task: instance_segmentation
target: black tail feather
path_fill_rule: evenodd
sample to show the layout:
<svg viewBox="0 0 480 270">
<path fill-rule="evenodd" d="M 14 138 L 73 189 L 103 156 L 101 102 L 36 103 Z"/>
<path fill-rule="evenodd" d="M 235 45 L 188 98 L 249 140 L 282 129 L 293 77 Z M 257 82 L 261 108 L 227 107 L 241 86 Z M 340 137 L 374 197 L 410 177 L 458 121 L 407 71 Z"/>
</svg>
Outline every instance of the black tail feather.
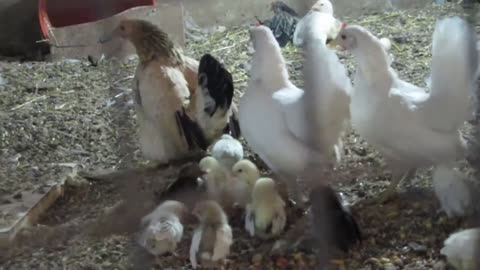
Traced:
<svg viewBox="0 0 480 270">
<path fill-rule="evenodd" d="M 334 246 L 345 252 L 349 250 L 351 246 L 362 240 L 362 234 L 356 221 L 350 210 L 344 207 L 339 196 L 331 187 L 322 185 L 312 190 L 310 197 L 310 201 L 312 205 L 313 223 L 315 236 L 319 239 L 327 239 L 329 244 Z"/>
<path fill-rule="evenodd" d="M 232 107 L 232 115 L 231 115 L 228 123 L 224 130 L 224 134 L 228 134 L 237 139 L 239 139 L 241 135 L 241 131 L 239 121 L 237 117 L 237 111 L 235 107 Z"/>
<path fill-rule="evenodd" d="M 208 112 L 212 116 L 216 111 L 219 108 L 226 110 L 231 107 L 234 93 L 233 78 L 230 72 L 215 58 L 209 54 L 202 55 L 199 65 L 198 74 L 199 85 L 202 87 L 203 93 L 209 95 L 214 102 L 214 104 L 206 104 L 205 112 Z M 204 99 L 208 101 L 208 98 Z"/>
<path fill-rule="evenodd" d="M 194 150 L 198 148 L 205 150 L 208 148 L 209 144 L 204 133 L 198 124 L 192 120 L 190 118 L 186 113 L 185 109 L 183 107 L 182 110 L 175 113 L 178 128 L 186 140 L 189 148 L 189 150 Z"/>
</svg>

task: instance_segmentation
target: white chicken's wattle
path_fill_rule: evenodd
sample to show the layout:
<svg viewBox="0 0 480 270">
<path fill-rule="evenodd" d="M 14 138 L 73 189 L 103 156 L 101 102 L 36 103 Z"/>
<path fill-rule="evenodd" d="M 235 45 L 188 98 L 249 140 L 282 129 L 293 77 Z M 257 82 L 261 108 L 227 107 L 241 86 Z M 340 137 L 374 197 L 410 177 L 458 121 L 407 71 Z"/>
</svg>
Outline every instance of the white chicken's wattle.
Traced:
<svg viewBox="0 0 480 270">
<path fill-rule="evenodd" d="M 393 171 L 392 182 L 383 195 L 379 197 L 381 202 L 388 199 L 401 179 L 421 167 L 436 166 L 434 181 L 435 190 L 443 208 L 448 215 L 463 215 L 473 201 L 465 202 L 464 198 L 469 198 L 465 182 L 458 178 L 451 172 L 457 159 L 464 158 L 465 144 L 459 130 L 472 113 L 470 97 L 475 85 L 478 53 L 475 47 L 475 34 L 467 22 L 457 16 L 438 20 L 433 37 L 431 72 L 431 88 L 429 93 L 423 89 L 400 79 L 397 74 L 389 65 L 387 54 L 378 38 L 361 26 L 349 26 L 341 31 L 335 41 L 355 56 L 358 65 L 355 77 L 355 88 L 351 97 L 351 119 L 353 127 L 362 137 L 382 154 Z"/>
</svg>

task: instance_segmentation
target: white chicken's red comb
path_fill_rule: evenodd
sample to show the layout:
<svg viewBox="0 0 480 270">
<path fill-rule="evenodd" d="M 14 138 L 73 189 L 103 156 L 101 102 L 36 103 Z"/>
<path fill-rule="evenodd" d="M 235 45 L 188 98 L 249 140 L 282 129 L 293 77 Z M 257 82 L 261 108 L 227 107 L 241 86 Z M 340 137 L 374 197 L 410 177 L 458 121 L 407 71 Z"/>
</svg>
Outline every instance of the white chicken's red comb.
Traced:
<svg viewBox="0 0 480 270">
<path fill-rule="evenodd" d="M 343 22 L 341 28 L 341 29 L 345 29 L 348 25 L 347 23 Z"/>
<path fill-rule="evenodd" d="M 255 26 L 260 26 L 261 24 L 258 20 L 255 24 Z"/>
</svg>

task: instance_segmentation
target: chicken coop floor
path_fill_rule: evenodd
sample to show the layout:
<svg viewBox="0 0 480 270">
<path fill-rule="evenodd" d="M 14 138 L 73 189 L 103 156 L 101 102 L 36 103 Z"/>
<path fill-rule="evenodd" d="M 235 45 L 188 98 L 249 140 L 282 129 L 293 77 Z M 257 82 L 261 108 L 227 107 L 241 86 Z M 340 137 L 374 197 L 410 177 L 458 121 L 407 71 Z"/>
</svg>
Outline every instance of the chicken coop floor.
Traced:
<svg viewBox="0 0 480 270">
<path fill-rule="evenodd" d="M 16 63 L 0 62 L 0 131 L 2 144 L 0 148 L 0 198 L 25 190 L 38 189 L 60 179 L 74 170 L 124 169 L 137 167 L 142 163 L 135 138 L 135 122 L 130 93 L 130 77 L 137 62 L 133 58 L 129 63 L 120 65 L 112 61 L 91 62 L 68 60 L 57 63 Z M 152 261 L 133 244 L 132 220 L 138 221 L 141 211 L 120 210 L 119 203 L 126 198 L 117 183 L 166 183 L 176 175 L 175 168 L 162 171 L 150 171 L 120 175 L 114 179 L 88 182 L 73 174 L 66 188 L 66 195 L 44 214 L 40 224 L 21 233 L 14 247 L 0 249 L 0 269 L 147 269 L 143 266 Z M 412 182 L 403 184 L 397 197 L 383 206 L 363 206 L 361 200 L 375 195 L 386 187 L 390 176 L 378 154 L 356 135 L 351 133 L 346 136 L 346 159 L 338 168 L 339 176 L 335 185 L 347 195 L 366 239 L 361 245 L 342 258 L 344 269 L 448 269 L 439 253 L 443 240 L 452 232 L 465 225 L 464 220 L 448 219 L 438 211 L 438 204 L 430 188 L 430 175 L 427 170 L 420 172 Z M 439 16 L 463 13 L 462 9 L 452 4 L 419 10 L 374 14 L 346 21 L 366 26 L 379 36 L 391 38 L 393 42 L 394 67 L 404 79 L 422 85 L 429 69 L 431 37 L 435 21 Z M 249 64 L 248 33 L 245 27 L 206 35 L 200 31 L 190 31 L 186 52 L 198 58 L 208 52 L 222 59 L 233 74 L 238 97 L 246 86 Z M 265 243 L 251 239 L 242 231 L 238 214 L 231 217 L 234 228 L 233 251 L 226 269 L 312 269 L 313 255 L 307 252 L 280 255 L 271 258 L 260 255 L 265 251 Z M 190 227 L 177 255 L 155 258 L 153 263 L 156 269 L 190 269 L 188 254 L 191 232 Z M 284 51 L 293 81 L 301 85 L 301 57 L 296 49 L 287 46 Z M 349 70 L 353 71 L 352 57 L 341 55 Z M 472 171 L 465 165 L 460 165 L 467 172 Z M 114 217 L 107 221 L 106 216 Z"/>
</svg>

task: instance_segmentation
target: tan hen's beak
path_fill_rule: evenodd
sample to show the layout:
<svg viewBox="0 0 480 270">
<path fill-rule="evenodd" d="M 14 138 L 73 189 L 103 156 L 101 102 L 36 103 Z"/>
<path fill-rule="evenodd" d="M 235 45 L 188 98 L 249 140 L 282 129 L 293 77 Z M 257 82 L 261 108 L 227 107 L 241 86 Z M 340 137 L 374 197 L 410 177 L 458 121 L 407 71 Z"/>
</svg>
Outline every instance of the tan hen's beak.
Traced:
<svg viewBox="0 0 480 270">
<path fill-rule="evenodd" d="M 106 43 L 110 41 L 116 37 L 119 36 L 120 32 L 119 28 L 115 28 L 114 30 L 109 33 L 105 34 L 105 35 L 100 37 L 98 41 L 100 44 Z"/>
</svg>

